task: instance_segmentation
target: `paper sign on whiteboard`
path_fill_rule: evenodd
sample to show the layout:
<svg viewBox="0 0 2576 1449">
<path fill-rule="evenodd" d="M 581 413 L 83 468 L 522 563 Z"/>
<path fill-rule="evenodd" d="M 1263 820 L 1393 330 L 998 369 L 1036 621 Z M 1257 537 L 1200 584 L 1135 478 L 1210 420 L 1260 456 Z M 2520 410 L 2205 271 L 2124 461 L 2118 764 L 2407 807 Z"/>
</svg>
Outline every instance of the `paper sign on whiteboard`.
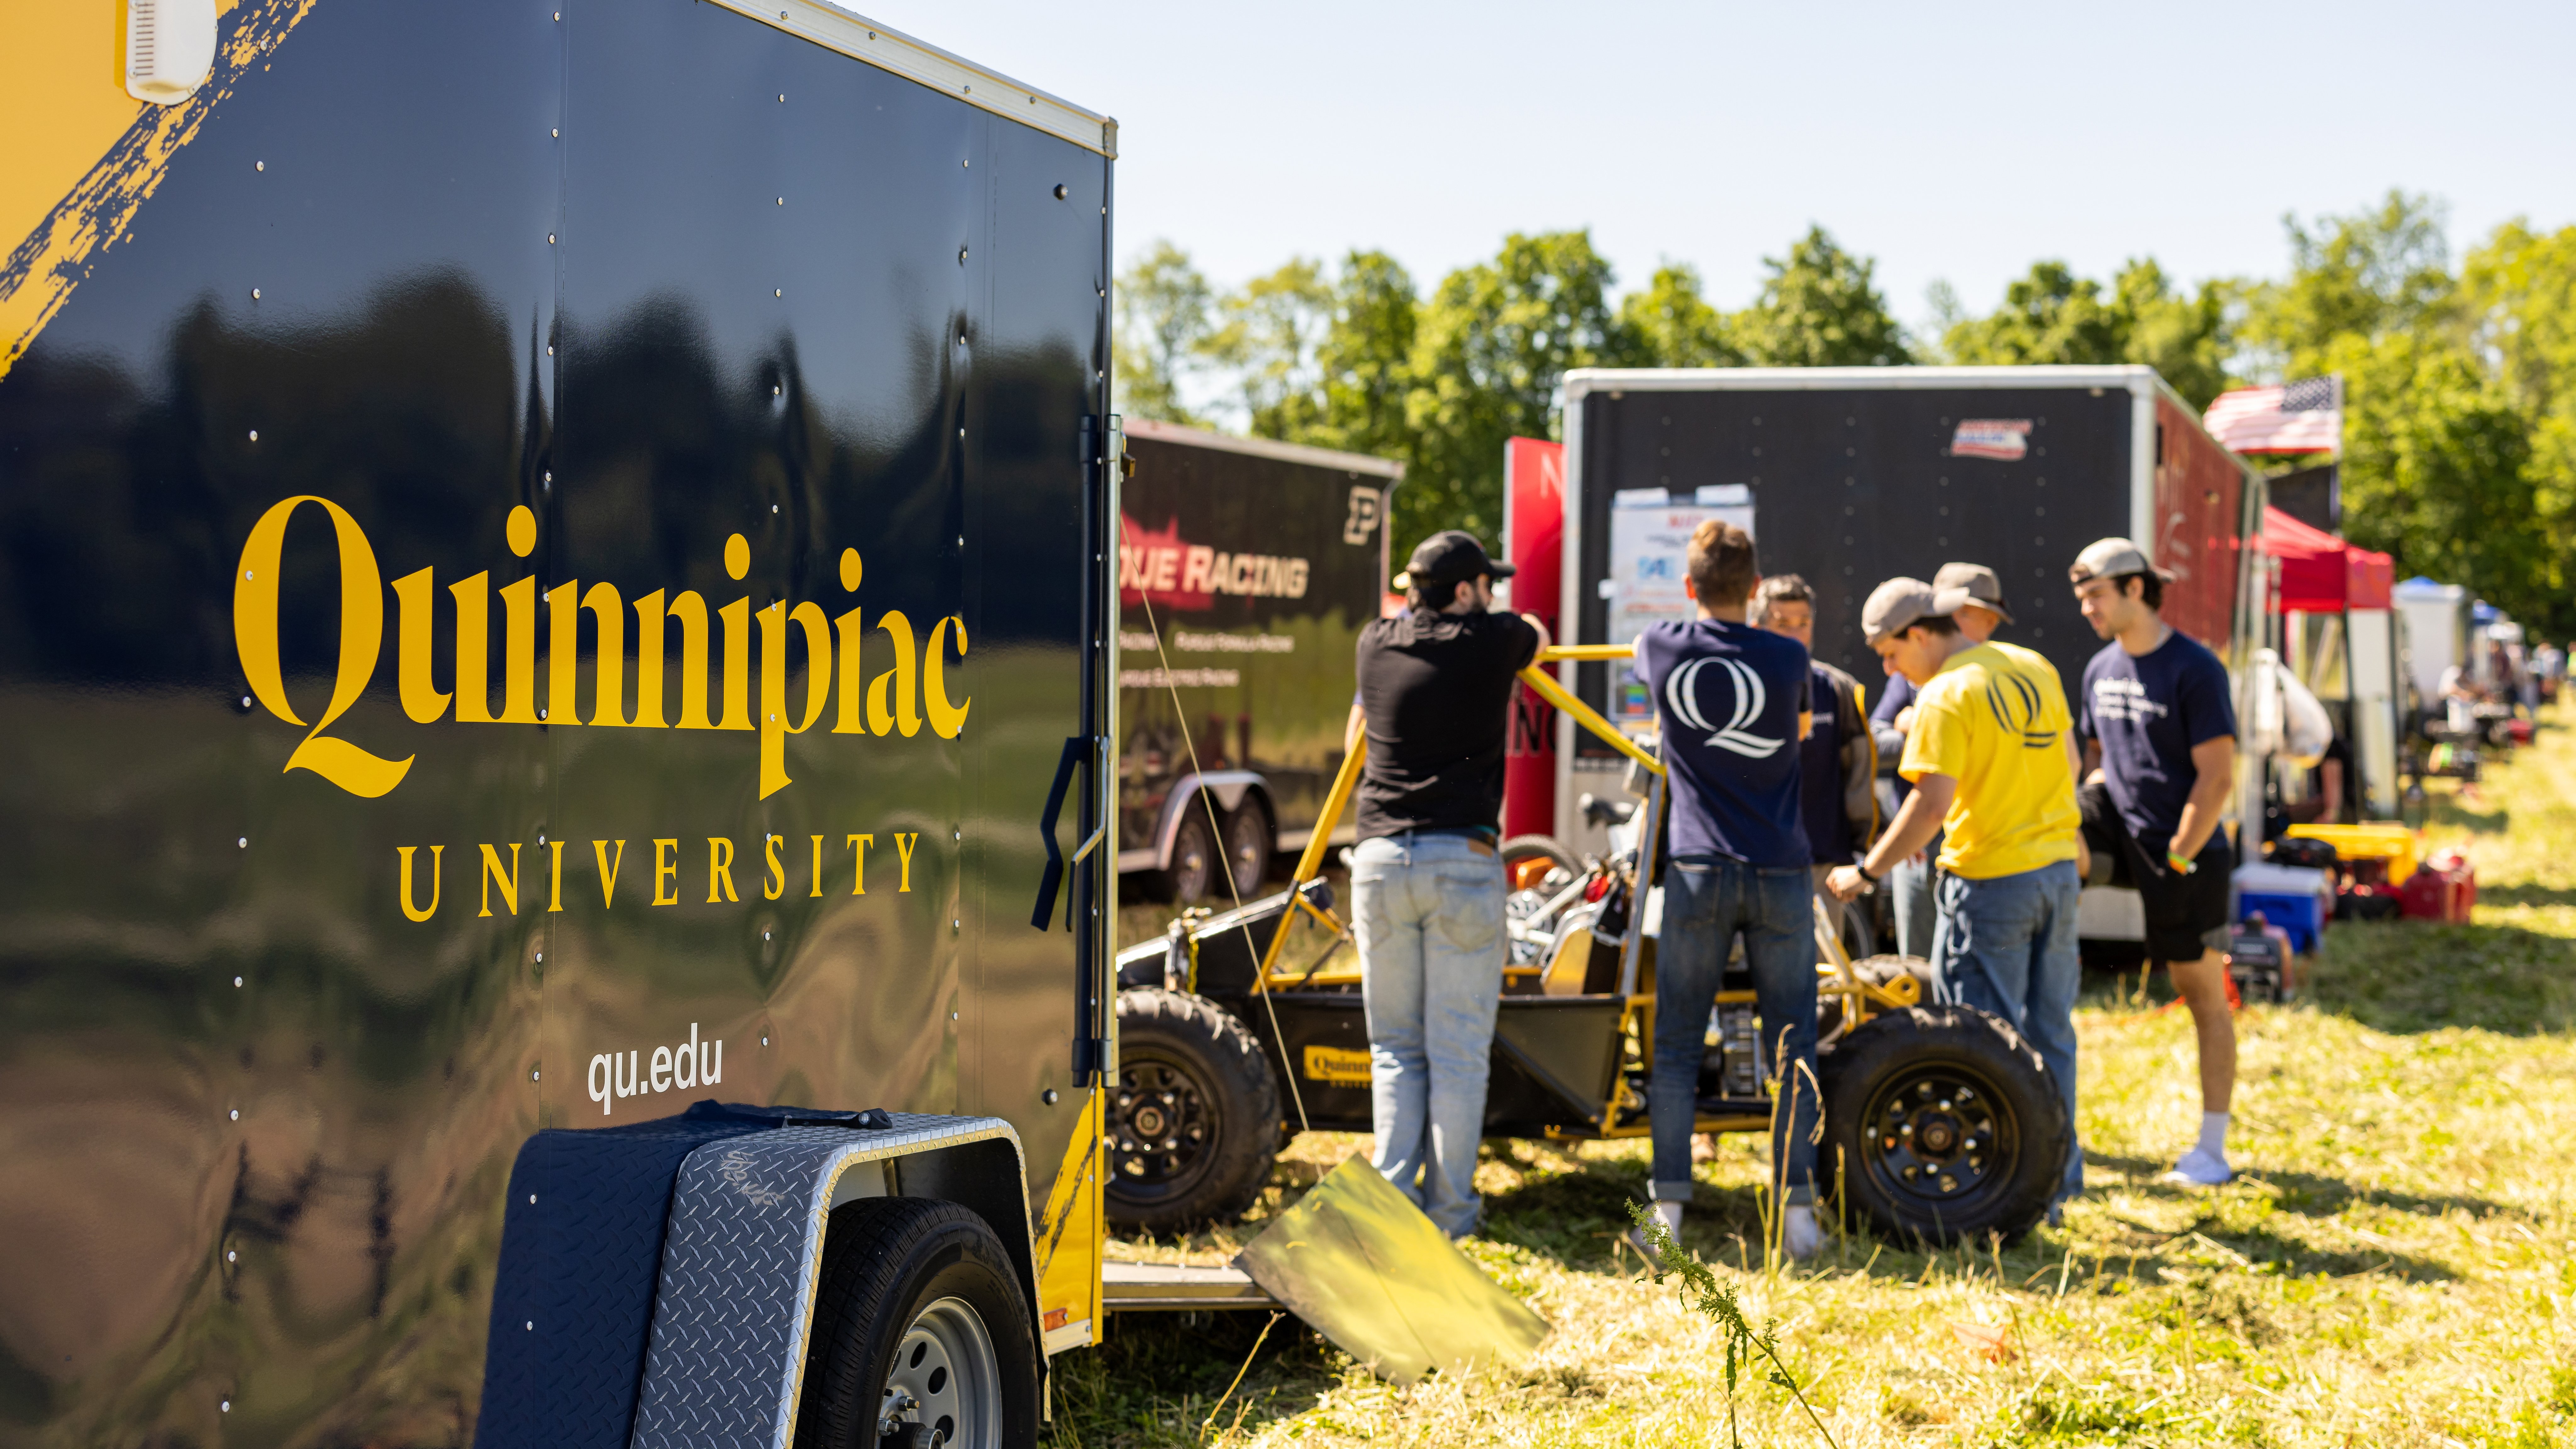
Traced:
<svg viewBox="0 0 2576 1449">
<path fill-rule="evenodd" d="M 1665 489 L 1623 490 L 1613 495 L 1610 522 L 1610 576 L 1605 585 L 1609 603 L 1606 642 L 1626 643 L 1655 622 L 1696 618 L 1696 607 L 1683 588 L 1689 539 L 1702 522 L 1716 518 L 1753 533 L 1754 506 L 1746 484 L 1701 486 L 1687 502 L 1676 501 Z M 1624 731 L 1639 732 L 1652 728 L 1654 705 L 1649 691 L 1630 665 L 1619 668 L 1614 679 L 1608 715 Z"/>
</svg>

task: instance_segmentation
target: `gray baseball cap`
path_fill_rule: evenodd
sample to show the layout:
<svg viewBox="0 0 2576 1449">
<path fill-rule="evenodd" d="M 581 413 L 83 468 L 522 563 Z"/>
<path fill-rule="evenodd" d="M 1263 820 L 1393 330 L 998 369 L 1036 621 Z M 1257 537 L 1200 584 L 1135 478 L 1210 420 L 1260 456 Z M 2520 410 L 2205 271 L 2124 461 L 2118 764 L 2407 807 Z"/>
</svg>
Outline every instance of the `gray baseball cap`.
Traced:
<svg viewBox="0 0 2576 1449">
<path fill-rule="evenodd" d="M 2176 576 L 2173 572 L 2154 566 L 2136 543 L 2126 537 L 2106 537 L 2086 546 L 2069 570 L 2070 580 L 2079 585 L 2096 578 L 2151 573 L 2166 581 L 2172 581 Z"/>
<path fill-rule="evenodd" d="M 1968 600 L 1995 613 L 2007 624 L 2015 622 L 2004 603 L 1999 577 L 1994 570 L 1986 566 L 1962 562 L 1943 564 L 1932 580 L 1934 589 L 1957 588 L 1966 592 Z"/>
<path fill-rule="evenodd" d="M 1862 622 L 1866 640 L 1873 646 L 1923 619 L 1948 616 L 1971 599 L 1962 587 L 1936 587 L 1908 576 L 1883 581 L 1870 595 L 1864 606 Z"/>
</svg>

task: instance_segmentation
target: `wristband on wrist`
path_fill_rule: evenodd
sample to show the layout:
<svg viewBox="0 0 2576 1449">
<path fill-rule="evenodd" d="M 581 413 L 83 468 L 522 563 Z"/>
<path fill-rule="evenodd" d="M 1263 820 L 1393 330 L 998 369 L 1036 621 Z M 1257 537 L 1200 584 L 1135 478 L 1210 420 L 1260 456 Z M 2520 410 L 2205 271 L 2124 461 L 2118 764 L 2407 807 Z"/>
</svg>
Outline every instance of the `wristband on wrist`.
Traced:
<svg viewBox="0 0 2576 1449">
<path fill-rule="evenodd" d="M 2187 875 L 2194 873 L 2197 863 L 2190 858 L 2169 850 L 2167 860 L 2169 867 L 2177 873 Z"/>
<path fill-rule="evenodd" d="M 1864 880 L 1872 884 L 1882 883 L 1884 876 L 1874 875 L 1868 869 L 1865 858 L 1855 864 L 1855 868 Z"/>
</svg>

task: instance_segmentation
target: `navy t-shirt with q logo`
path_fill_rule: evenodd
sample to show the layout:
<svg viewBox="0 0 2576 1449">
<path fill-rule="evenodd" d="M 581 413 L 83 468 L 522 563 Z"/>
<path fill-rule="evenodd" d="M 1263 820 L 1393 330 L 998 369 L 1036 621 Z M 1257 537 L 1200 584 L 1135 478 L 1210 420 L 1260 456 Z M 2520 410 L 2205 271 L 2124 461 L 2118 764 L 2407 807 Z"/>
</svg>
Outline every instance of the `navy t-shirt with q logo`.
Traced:
<svg viewBox="0 0 2576 1449">
<path fill-rule="evenodd" d="M 1670 843 L 1675 856 L 1723 856 L 1762 868 L 1805 869 L 1812 858 L 1802 821 L 1799 721 L 1813 707 L 1809 653 L 1793 639 L 1739 623 L 1704 619 L 1653 625 L 1636 639 L 1636 667 L 1656 699 L 1664 759 L 1673 785 Z"/>
</svg>

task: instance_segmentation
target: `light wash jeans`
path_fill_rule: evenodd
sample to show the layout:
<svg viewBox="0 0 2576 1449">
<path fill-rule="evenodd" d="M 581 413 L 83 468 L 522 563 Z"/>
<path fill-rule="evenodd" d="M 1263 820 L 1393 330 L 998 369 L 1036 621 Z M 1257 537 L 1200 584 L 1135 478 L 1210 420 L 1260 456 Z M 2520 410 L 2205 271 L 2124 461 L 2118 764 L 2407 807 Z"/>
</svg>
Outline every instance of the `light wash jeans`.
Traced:
<svg viewBox="0 0 2576 1449">
<path fill-rule="evenodd" d="M 1943 845 L 1943 836 L 1938 831 L 1923 852 L 1924 862 L 1918 865 L 1909 860 L 1900 862 L 1890 873 L 1897 953 L 1932 960 L 1937 917 L 1934 883 L 1937 874 L 1934 864 Z"/>
<path fill-rule="evenodd" d="M 1937 1001 L 1985 1010 L 2014 1026 L 2033 1045 L 2052 1074 L 2066 1106 L 2070 1135 L 2076 1130 L 2077 1040 L 2070 1016 L 2080 982 L 2077 936 L 2077 902 L 2081 884 L 2074 861 L 2061 861 L 2035 870 L 1985 879 L 1943 875 L 1939 885 L 1939 913 L 1934 956 Z M 2081 1142 L 2072 1143 L 2060 1198 L 2083 1191 Z"/>
<path fill-rule="evenodd" d="M 1351 855 L 1354 916 L 1371 1047 L 1374 1166 L 1452 1238 L 1478 1227 L 1482 1208 L 1473 1181 L 1484 1118 L 1491 1053 L 1505 958 L 1505 881 L 1499 856 L 1466 835 L 1431 834 L 1373 838 L 1360 843 Z"/>
<path fill-rule="evenodd" d="M 1692 1195 L 1691 1148 L 1701 1066 L 1707 1054 L 1706 1035 L 1730 946 L 1740 931 L 1754 984 L 1765 1060 L 1779 1076 L 1779 1106 L 1773 1115 L 1772 1164 L 1781 1201 L 1794 1206 L 1812 1204 L 1821 1101 L 1816 1062 L 1816 999 L 1810 872 L 1807 868 L 1759 869 L 1734 859 L 1675 857 L 1664 876 L 1665 904 L 1656 956 L 1654 1062 L 1648 1093 L 1653 1160 L 1652 1195 L 1658 1201 L 1689 1201 Z"/>
</svg>

